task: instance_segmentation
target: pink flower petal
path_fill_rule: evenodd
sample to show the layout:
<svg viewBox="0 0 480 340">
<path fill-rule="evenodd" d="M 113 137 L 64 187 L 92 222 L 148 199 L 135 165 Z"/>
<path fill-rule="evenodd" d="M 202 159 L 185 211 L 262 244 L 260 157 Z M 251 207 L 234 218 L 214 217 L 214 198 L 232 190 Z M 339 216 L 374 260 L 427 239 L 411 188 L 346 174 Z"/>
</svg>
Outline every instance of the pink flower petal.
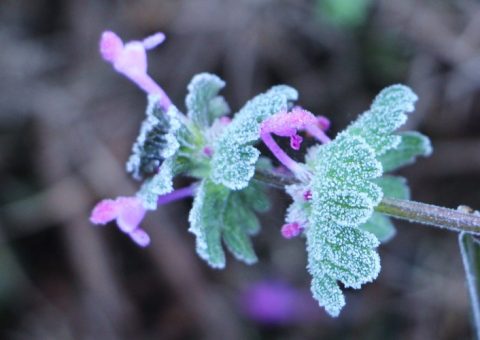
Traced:
<svg viewBox="0 0 480 340">
<path fill-rule="evenodd" d="M 145 48 L 141 42 L 134 41 L 126 44 L 121 53 L 119 54 L 114 63 L 114 66 L 117 71 L 126 75 L 126 76 L 134 79 L 139 76 L 146 76 L 147 68 L 147 60 Z"/>
<path fill-rule="evenodd" d="M 287 239 L 290 239 L 295 237 L 301 234 L 301 232 L 305 229 L 299 223 L 295 222 L 291 223 L 289 223 L 282 226 L 281 231 L 282 236 Z"/>
<path fill-rule="evenodd" d="M 308 111 L 302 109 L 297 107 L 290 112 L 283 111 L 276 114 L 270 117 L 262 123 L 262 131 L 265 132 L 273 133 L 279 136 L 290 136 L 296 134 L 297 130 L 303 130 L 308 125 L 317 124 L 317 120 L 313 114 Z"/>
<path fill-rule="evenodd" d="M 140 228 L 136 228 L 138 229 L 133 230 L 129 235 L 134 242 L 138 245 L 142 247 L 145 247 L 149 245 L 150 243 L 150 238 L 148 234 L 142 229 Z"/>
<path fill-rule="evenodd" d="M 140 223 L 143 219 L 145 215 L 146 211 L 142 204 L 140 199 L 136 197 L 119 197 L 116 201 L 118 206 L 119 214 L 118 212 L 117 223 L 119 229 L 126 233 L 130 233 L 136 229 L 137 229 Z"/>
<path fill-rule="evenodd" d="M 317 123 L 319 126 L 323 131 L 327 131 L 330 127 L 331 124 L 329 119 L 327 117 L 323 116 L 317 116 Z"/>
<path fill-rule="evenodd" d="M 142 42 L 145 49 L 148 50 L 152 49 L 156 47 L 165 41 L 165 37 L 166 38 L 164 33 L 159 32 L 157 33 L 152 35 L 144 39 L 143 42 Z"/>
<path fill-rule="evenodd" d="M 300 136 L 296 134 L 295 134 L 290 137 L 290 144 L 291 148 L 295 150 L 299 150 L 303 141 L 303 138 Z"/>
<path fill-rule="evenodd" d="M 123 43 L 121 39 L 113 32 L 109 31 L 104 31 L 101 37 L 100 44 L 100 52 L 104 60 L 108 61 L 113 63 L 121 53 L 123 49 Z"/>
<path fill-rule="evenodd" d="M 109 199 L 105 199 L 98 203 L 93 209 L 90 217 L 90 221 L 94 224 L 105 224 L 115 219 L 118 215 L 118 207 L 116 201 Z"/>
</svg>

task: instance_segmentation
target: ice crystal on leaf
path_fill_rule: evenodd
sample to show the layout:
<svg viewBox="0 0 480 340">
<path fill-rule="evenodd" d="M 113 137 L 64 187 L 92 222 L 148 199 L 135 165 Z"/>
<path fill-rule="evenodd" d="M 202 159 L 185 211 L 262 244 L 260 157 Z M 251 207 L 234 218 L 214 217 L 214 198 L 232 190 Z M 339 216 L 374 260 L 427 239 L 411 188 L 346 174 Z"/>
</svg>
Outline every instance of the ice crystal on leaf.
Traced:
<svg viewBox="0 0 480 340">
<path fill-rule="evenodd" d="M 396 232 L 395 228 L 389 217 L 386 216 L 380 213 L 374 212 L 367 222 L 359 226 L 359 228 L 372 233 L 376 236 L 379 241 L 383 243 L 387 242 L 395 236 Z M 380 186 L 383 192 L 384 196 L 393 198 L 406 199 L 410 199 L 410 193 L 406 179 L 402 177 L 397 176 L 384 175 L 374 182 Z"/>
<path fill-rule="evenodd" d="M 358 225 L 366 222 L 372 214 L 374 208 L 382 198 L 382 192 L 379 186 L 372 181 L 382 174 L 381 164 L 376 160 L 374 150 L 360 137 L 351 137 L 342 134 L 329 144 L 311 149 L 306 160 L 314 175 L 311 182 L 312 199 L 308 219 L 308 226 L 305 232 L 307 240 L 308 268 L 313 277 L 311 290 L 314 296 L 319 302 L 333 316 L 338 315 L 345 302 L 342 294 L 336 282 L 340 280 L 346 287 L 359 288 L 363 284 L 375 279 L 380 269 L 379 257 L 375 249 L 378 245 L 376 237 L 371 233 L 358 229 Z"/>
<path fill-rule="evenodd" d="M 258 150 L 252 146 L 260 137 L 260 125 L 265 119 L 278 112 L 287 110 L 290 102 L 297 99 L 298 95 L 296 90 L 288 86 L 281 85 L 273 87 L 268 91 L 257 96 L 248 102 L 234 117 L 232 121 L 226 128 L 224 132 L 216 142 L 214 146 L 215 152 L 211 163 L 212 173 L 211 177 L 214 182 L 225 186 L 233 190 L 238 190 L 246 187 L 253 175 L 255 170 L 255 164 L 260 154 Z"/>
<path fill-rule="evenodd" d="M 188 112 L 188 117 L 198 126 L 202 128 L 206 128 L 210 126 L 216 118 L 223 116 L 229 113 L 229 107 L 223 96 L 218 96 L 218 92 L 225 86 L 225 82 L 215 75 L 207 73 L 202 73 L 193 77 L 193 78 L 188 87 L 188 94 L 186 98 L 186 105 Z"/>
<path fill-rule="evenodd" d="M 380 156 L 389 150 L 397 147 L 401 141 L 401 137 L 392 133 L 404 124 L 407 118 L 406 113 L 414 111 L 414 104 L 418 98 L 414 92 L 408 87 L 403 85 L 392 85 L 381 91 L 374 100 L 369 111 L 364 113 L 343 132 L 353 136 L 361 136 L 373 149 L 376 155 Z"/>
<path fill-rule="evenodd" d="M 201 182 L 189 216 L 190 227 L 189 231 L 196 235 L 196 247 L 198 255 L 214 268 L 225 268 L 225 256 L 222 245 L 222 240 L 227 248 L 237 259 L 249 264 L 255 263 L 257 259 L 249 236 L 258 233 L 260 226 L 254 211 L 265 211 L 269 206 L 267 198 L 258 185 L 252 185 L 241 191 L 232 191 L 225 187 L 214 183 L 210 179 L 206 179 Z"/>
<path fill-rule="evenodd" d="M 414 131 L 400 132 L 398 135 L 401 139 L 400 144 L 395 148 L 388 151 L 379 158 L 383 166 L 385 172 L 392 171 L 409 164 L 413 163 L 418 156 L 429 156 L 432 151 L 430 140 L 426 136 Z"/>
<path fill-rule="evenodd" d="M 173 191 L 173 179 L 176 173 L 175 169 L 176 163 L 176 157 L 172 156 L 164 161 L 160 167 L 158 173 L 152 177 L 145 180 L 136 196 L 141 198 L 143 203 L 144 207 L 150 210 L 155 210 L 157 207 L 157 200 L 158 196 L 163 195 L 169 193 Z"/>
</svg>

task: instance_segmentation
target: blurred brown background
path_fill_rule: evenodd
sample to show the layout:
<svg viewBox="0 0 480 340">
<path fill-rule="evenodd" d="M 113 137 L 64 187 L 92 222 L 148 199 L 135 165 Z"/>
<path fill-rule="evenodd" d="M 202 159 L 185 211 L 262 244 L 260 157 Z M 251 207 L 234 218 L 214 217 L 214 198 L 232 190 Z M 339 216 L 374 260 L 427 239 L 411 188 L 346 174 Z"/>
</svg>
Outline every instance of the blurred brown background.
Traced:
<svg viewBox="0 0 480 340">
<path fill-rule="evenodd" d="M 100 198 L 134 194 L 138 184 L 129 179 L 123 168 L 140 125 L 146 100 L 143 94 L 98 57 L 98 39 L 103 29 L 112 29 L 126 40 L 139 39 L 159 30 L 166 33 L 168 41 L 149 55 L 149 70 L 181 109 L 189 78 L 201 71 L 215 72 L 227 81 L 226 95 L 234 111 L 253 95 L 279 82 L 295 86 L 300 91 L 300 103 L 314 113 L 326 115 L 333 121 L 332 136 L 367 107 L 378 90 L 397 81 L 411 86 L 420 97 L 415 114 L 409 119 L 408 128 L 421 130 L 432 138 L 435 154 L 400 172 L 409 178 L 414 199 L 452 207 L 462 204 L 480 208 L 480 2 L 473 0 L 400 1 L 262 0 L 109 0 L 2 0 L 0 4 L 0 338 L 9 339 L 467 339 L 472 337 L 469 322 L 469 307 L 455 234 L 397 221 L 398 236 L 380 249 L 383 268 L 378 280 L 359 291 L 347 291 L 347 305 L 339 319 L 330 319 L 321 308 L 313 317 L 279 325 L 266 325 L 242 312 L 239 301 L 243 289 L 262 279 L 279 279 L 307 292 L 309 283 L 303 240 L 283 240 L 278 232 L 288 199 L 273 189 L 270 193 L 276 203 L 272 213 L 262 216 L 264 229 L 254 241 L 261 263 L 250 267 L 229 259 L 226 271 L 213 271 L 195 255 L 193 235 L 187 232 L 187 217 L 190 201 L 173 203 L 149 215 L 143 226 L 152 235 L 152 246 L 140 250 L 112 225 L 102 228 L 92 227 L 88 221 L 89 211 Z"/>
</svg>

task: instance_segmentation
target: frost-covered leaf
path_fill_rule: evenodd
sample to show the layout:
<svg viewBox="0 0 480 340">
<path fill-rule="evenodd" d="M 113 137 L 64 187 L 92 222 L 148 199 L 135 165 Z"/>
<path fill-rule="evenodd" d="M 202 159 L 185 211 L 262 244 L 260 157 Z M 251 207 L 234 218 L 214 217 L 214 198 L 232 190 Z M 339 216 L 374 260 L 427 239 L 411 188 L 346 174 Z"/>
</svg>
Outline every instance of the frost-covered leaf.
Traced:
<svg viewBox="0 0 480 340">
<path fill-rule="evenodd" d="M 402 125 L 404 124 L 407 118 L 406 113 L 412 112 L 417 98 L 416 94 L 408 87 L 403 85 L 393 85 L 386 88 L 379 93 L 373 102 L 369 111 L 364 113 L 343 132 L 344 133 L 353 136 L 359 136 L 365 139 L 369 146 L 373 148 L 377 156 L 381 156 L 387 151 L 396 147 L 401 143 L 401 136 L 392 133 Z"/>
<path fill-rule="evenodd" d="M 359 229 L 359 225 L 366 222 L 372 215 L 374 207 L 379 203 L 382 197 L 381 188 L 374 182 L 382 173 L 381 165 L 377 160 L 374 151 L 361 136 L 351 136 L 341 133 L 336 139 L 328 144 L 311 148 L 306 157 L 307 165 L 312 172 L 311 188 L 312 196 L 308 219 L 308 227 L 305 233 L 307 238 L 308 268 L 312 276 L 312 292 L 321 305 L 333 316 L 337 316 L 345 303 L 344 297 L 336 281 L 340 281 L 347 287 L 358 288 L 362 285 L 376 278 L 380 269 L 379 257 L 375 249 L 378 245 L 378 240 L 372 233 Z M 292 204 L 290 214 L 296 208 Z"/>
<path fill-rule="evenodd" d="M 165 159 L 174 155 L 180 146 L 175 133 L 181 128 L 182 124 L 178 118 L 179 111 L 172 105 L 166 113 L 161 108 L 158 97 L 152 95 L 147 99 L 149 101 L 146 112 L 146 118 L 142 123 L 139 135 L 132 148 L 132 153 L 126 165 L 127 172 L 131 173 L 134 178 L 139 180 L 147 176 L 155 173 Z"/>
<path fill-rule="evenodd" d="M 374 212 L 368 221 L 359 227 L 363 230 L 368 231 L 374 234 L 380 242 L 384 243 L 390 241 L 396 233 L 395 228 L 390 218 L 380 213 Z M 384 196 L 401 199 L 410 199 L 410 192 L 405 178 L 397 176 L 385 175 L 375 180 L 375 183 L 379 185 L 382 189 Z"/>
<path fill-rule="evenodd" d="M 324 274 L 315 262 L 314 262 L 309 266 L 309 270 L 312 276 L 311 287 L 311 291 L 313 296 L 325 309 L 330 315 L 335 317 L 339 315 L 341 310 L 345 305 L 345 299 L 344 295 L 342 291 L 337 284 L 336 280 Z M 313 270 L 314 267 L 317 271 L 315 273 Z"/>
<path fill-rule="evenodd" d="M 322 211 L 327 221 L 334 221 L 342 225 L 357 226 L 367 220 L 382 197 L 381 188 L 371 181 L 381 175 L 381 164 L 376 160 L 374 152 L 361 137 L 350 137 L 346 135 L 340 135 L 332 142 L 309 151 L 307 158 L 307 164 L 313 169 L 312 189 L 312 209 Z"/>
<path fill-rule="evenodd" d="M 379 243 L 373 234 L 356 228 L 343 226 L 334 222 L 326 223 L 323 217 L 319 218 L 314 208 L 312 212 L 313 216 L 310 227 L 306 231 L 308 259 L 308 269 L 312 276 L 312 291 L 319 304 L 324 307 L 331 316 L 337 316 L 345 303 L 344 298 L 336 282 L 340 280 L 346 287 L 359 288 L 364 284 L 372 281 L 377 277 L 380 270 L 380 262 L 379 257 L 375 249 Z M 323 287 L 324 291 L 319 291 L 319 287 Z"/>
<path fill-rule="evenodd" d="M 200 73 L 202 74 L 195 75 L 188 86 L 188 94 L 186 97 L 186 105 L 188 112 L 188 117 L 198 126 L 205 129 L 211 125 L 215 118 L 225 115 L 229 112 L 229 107 L 225 100 L 222 96 L 218 96 L 219 91 L 225 86 L 225 82 L 215 75 L 207 73 Z"/>
<path fill-rule="evenodd" d="M 418 156 L 428 156 L 431 154 L 432 150 L 431 144 L 429 138 L 422 134 L 414 131 L 405 132 L 399 133 L 401 140 L 400 144 L 395 148 L 389 150 L 379 158 L 383 166 L 385 172 L 392 171 L 409 164 L 413 163 Z"/>
<path fill-rule="evenodd" d="M 410 190 L 408 186 L 407 181 L 404 177 L 387 175 L 385 175 L 375 180 L 375 183 L 379 185 L 383 192 L 384 196 L 393 198 L 404 199 L 410 199 Z"/>
<path fill-rule="evenodd" d="M 189 231 L 193 233 L 196 237 L 196 248 L 197 254 L 215 268 L 225 268 L 225 255 L 221 243 L 221 239 L 222 219 L 218 218 L 225 211 L 227 199 L 230 191 L 222 186 L 216 185 L 207 179 L 202 181 L 193 202 L 192 208 L 189 215 L 190 226 Z"/>
<path fill-rule="evenodd" d="M 359 228 L 363 230 L 371 233 L 375 235 L 380 242 L 383 243 L 387 242 L 393 238 L 396 234 L 396 230 L 390 218 L 380 213 L 374 212 L 368 221 L 360 226 Z"/>
<path fill-rule="evenodd" d="M 297 92 L 292 87 L 284 86 L 275 86 L 265 93 L 257 96 L 248 102 L 236 115 L 214 146 L 215 152 L 211 163 L 212 169 L 211 179 L 216 183 L 222 184 L 233 190 L 245 188 L 253 175 L 255 170 L 255 165 L 260 153 L 260 152 L 251 145 L 259 139 L 259 135 L 260 125 L 263 120 L 279 111 L 287 109 L 290 101 L 296 100 L 298 96 Z"/>
<path fill-rule="evenodd" d="M 204 179 L 200 185 L 189 216 L 190 227 L 189 231 L 196 235 L 197 252 L 201 258 L 205 260 L 214 268 L 223 268 L 225 264 L 225 255 L 221 243 L 222 239 L 228 249 L 237 259 L 249 264 L 256 263 L 257 259 L 249 235 L 255 235 L 261 227 L 254 211 L 263 211 L 269 207 L 268 199 L 260 185 L 251 185 L 243 191 L 232 191 L 225 187 L 214 183 L 208 179 Z"/>
<path fill-rule="evenodd" d="M 241 191 L 240 190 L 240 194 L 244 202 L 249 204 L 255 211 L 260 212 L 265 212 L 269 210 L 271 205 L 270 206 L 270 201 L 262 185 L 258 183 L 251 183 L 248 187 Z"/>
<path fill-rule="evenodd" d="M 177 167 L 176 160 L 177 161 L 175 156 L 168 158 L 162 163 L 157 174 L 152 177 L 145 180 L 140 189 L 137 193 L 137 197 L 141 199 L 145 208 L 149 210 L 155 210 L 157 207 L 157 202 L 158 196 L 163 195 L 169 193 L 173 190 L 173 178 L 177 172 L 176 165 Z"/>
</svg>

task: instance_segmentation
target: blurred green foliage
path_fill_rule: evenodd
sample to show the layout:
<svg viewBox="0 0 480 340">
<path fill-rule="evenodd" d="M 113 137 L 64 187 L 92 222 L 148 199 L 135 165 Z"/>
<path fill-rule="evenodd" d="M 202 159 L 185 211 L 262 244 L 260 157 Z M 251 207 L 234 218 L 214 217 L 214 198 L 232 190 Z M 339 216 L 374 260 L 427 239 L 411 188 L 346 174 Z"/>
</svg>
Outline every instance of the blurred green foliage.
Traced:
<svg viewBox="0 0 480 340">
<path fill-rule="evenodd" d="M 317 16 L 327 21 L 333 25 L 338 26 L 341 28 L 346 27 L 355 27 L 364 23 L 368 14 L 369 9 L 372 2 L 371 0 L 316 0 L 316 8 Z"/>
</svg>

